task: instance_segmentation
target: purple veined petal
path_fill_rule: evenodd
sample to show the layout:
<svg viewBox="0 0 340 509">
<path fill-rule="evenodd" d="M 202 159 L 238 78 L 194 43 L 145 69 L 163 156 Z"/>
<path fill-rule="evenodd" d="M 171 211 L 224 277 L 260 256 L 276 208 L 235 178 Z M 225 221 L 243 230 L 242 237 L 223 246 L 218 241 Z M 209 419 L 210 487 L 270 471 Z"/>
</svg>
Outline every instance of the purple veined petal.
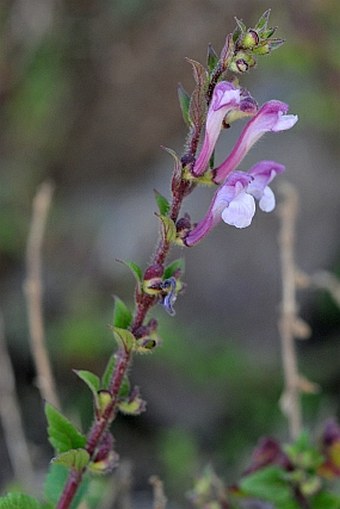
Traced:
<svg viewBox="0 0 340 509">
<path fill-rule="evenodd" d="M 205 130 L 205 135 L 202 147 L 193 169 L 193 174 L 196 176 L 202 175 L 206 170 L 221 130 L 223 120 L 227 113 L 233 109 L 238 108 L 240 101 L 240 91 L 231 83 L 223 81 L 216 85 L 208 111 Z"/>
<path fill-rule="evenodd" d="M 264 104 L 253 118 L 247 123 L 231 153 L 223 163 L 214 170 L 214 181 L 221 184 L 225 179 L 240 163 L 253 145 L 267 132 L 271 131 L 276 132 L 289 129 L 297 122 L 298 118 L 296 115 L 287 115 L 288 105 L 280 101 L 273 100 Z"/>
<path fill-rule="evenodd" d="M 244 190 L 242 190 L 230 203 L 228 207 L 223 210 L 221 216 L 223 221 L 228 224 L 235 227 L 240 228 L 244 228 L 249 226 L 255 213 L 255 201 L 253 197 Z"/>
</svg>

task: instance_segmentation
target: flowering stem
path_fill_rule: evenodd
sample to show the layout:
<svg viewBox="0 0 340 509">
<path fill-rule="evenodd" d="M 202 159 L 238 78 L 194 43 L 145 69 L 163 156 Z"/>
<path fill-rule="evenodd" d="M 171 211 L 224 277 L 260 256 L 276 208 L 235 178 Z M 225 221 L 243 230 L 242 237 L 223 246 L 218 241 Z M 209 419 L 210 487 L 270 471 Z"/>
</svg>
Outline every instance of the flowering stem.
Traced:
<svg viewBox="0 0 340 509">
<path fill-rule="evenodd" d="M 80 471 L 71 470 L 69 475 L 68 480 L 64 488 L 63 492 L 59 501 L 56 509 L 68 509 L 70 506 L 78 488 L 81 482 L 83 474 L 85 470 L 78 472 Z"/>
<path fill-rule="evenodd" d="M 117 361 L 109 387 L 112 399 L 110 404 L 100 418 L 95 420 L 88 434 L 87 439 L 86 449 L 90 456 L 92 458 L 105 432 L 115 418 L 117 399 L 123 379 L 129 367 L 132 355 L 132 353 L 124 350 L 120 350 L 117 354 Z M 76 492 L 82 481 L 86 468 L 81 471 L 71 470 L 66 484 L 56 509 L 69 509 Z M 136 304 L 134 316 L 130 330 L 134 334 L 139 327 L 143 325 L 146 315 L 157 302 L 156 297 L 143 293 L 139 297 Z M 184 199 L 193 189 L 193 185 L 182 178 L 172 192 L 172 201 L 170 209 L 169 216 L 175 223 L 177 219 Z M 164 267 L 165 262 L 171 248 L 171 244 L 167 239 L 162 236 L 160 240 L 153 259 L 153 263 Z M 195 155 L 201 131 L 196 128 L 190 134 L 189 148 L 183 159 L 193 158 Z"/>
<path fill-rule="evenodd" d="M 107 407 L 100 418 L 96 419 L 88 434 L 86 449 L 89 454 L 90 458 L 92 458 L 105 432 L 115 417 L 115 412 L 118 394 L 125 374 L 128 368 L 131 358 L 131 353 L 121 349 L 117 354 L 117 362 L 111 381 L 109 388 L 112 395 L 111 403 Z M 86 471 L 86 467 L 80 471 L 71 470 L 69 477 L 57 506 L 57 509 L 68 509 L 75 495 L 77 490 L 81 483 L 83 476 Z"/>
</svg>

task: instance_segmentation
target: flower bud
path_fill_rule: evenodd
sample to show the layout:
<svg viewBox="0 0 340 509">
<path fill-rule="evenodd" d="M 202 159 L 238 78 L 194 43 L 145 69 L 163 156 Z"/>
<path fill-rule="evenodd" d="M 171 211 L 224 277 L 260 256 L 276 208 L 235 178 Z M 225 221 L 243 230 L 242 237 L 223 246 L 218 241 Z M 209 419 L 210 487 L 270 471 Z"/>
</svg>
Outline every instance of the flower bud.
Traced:
<svg viewBox="0 0 340 509">
<path fill-rule="evenodd" d="M 256 61 L 254 57 L 243 51 L 238 51 L 230 65 L 230 70 L 234 72 L 241 73 L 247 72 L 248 70 L 256 65 Z"/>
<path fill-rule="evenodd" d="M 111 393 L 107 390 L 99 390 L 97 394 L 97 403 L 98 407 L 96 409 L 96 413 L 99 418 L 102 416 L 112 403 L 112 397 Z"/>
<path fill-rule="evenodd" d="M 161 287 L 162 281 L 163 269 L 159 264 L 154 264 L 146 269 L 144 274 L 143 287 L 143 291 L 149 295 L 157 295 L 161 293 Z"/>
<path fill-rule="evenodd" d="M 191 229 L 192 227 L 190 218 L 187 214 L 185 216 L 179 219 L 176 224 L 177 236 L 179 239 L 183 240 Z"/>
<path fill-rule="evenodd" d="M 254 30 L 253 29 L 249 29 L 246 33 L 242 35 L 237 43 L 237 46 L 242 49 L 252 49 L 259 44 L 259 37 L 258 33 Z"/>
<path fill-rule="evenodd" d="M 94 456 L 93 460 L 89 466 L 91 472 L 99 474 L 103 474 L 108 473 L 118 466 L 119 455 L 113 450 L 114 443 L 114 439 L 111 433 L 107 431 L 104 435 L 98 447 Z"/>
</svg>

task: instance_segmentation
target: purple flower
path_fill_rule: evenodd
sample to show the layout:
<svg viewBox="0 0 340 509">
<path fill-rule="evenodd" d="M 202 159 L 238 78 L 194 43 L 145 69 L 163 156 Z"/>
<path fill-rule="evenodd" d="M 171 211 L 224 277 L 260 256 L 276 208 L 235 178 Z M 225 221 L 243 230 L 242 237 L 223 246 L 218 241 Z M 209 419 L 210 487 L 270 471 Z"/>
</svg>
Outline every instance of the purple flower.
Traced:
<svg viewBox="0 0 340 509">
<path fill-rule="evenodd" d="M 193 174 L 196 176 L 202 175 L 206 170 L 222 127 L 222 123 L 224 118 L 230 111 L 239 107 L 240 103 L 240 89 L 237 89 L 231 82 L 222 81 L 216 85 L 209 108 L 206 121 L 205 136 L 201 150 L 193 169 Z"/>
<path fill-rule="evenodd" d="M 230 154 L 222 164 L 214 170 L 214 183 L 222 183 L 226 178 L 239 164 L 253 145 L 267 132 L 276 132 L 289 129 L 294 126 L 298 119 L 297 115 L 287 115 L 288 105 L 278 100 L 271 100 L 263 105 L 256 115 L 250 120 L 243 130 L 238 141 Z"/>
<path fill-rule="evenodd" d="M 247 188 L 247 193 L 251 194 L 255 199 L 259 201 L 259 206 L 262 211 L 266 212 L 270 212 L 274 209 L 276 204 L 275 200 L 275 196 L 268 184 L 274 179 L 276 175 L 281 173 L 286 169 L 283 165 L 273 161 L 261 161 L 253 166 L 248 172 L 253 178 Z"/>
<path fill-rule="evenodd" d="M 273 161 L 261 161 L 252 167 L 249 172 L 234 171 L 228 176 L 223 185 L 221 185 L 215 193 L 206 215 L 185 238 L 185 244 L 190 247 L 196 244 L 206 236 L 221 220 L 230 225 L 240 228 L 244 228 L 250 225 L 255 212 L 255 199 L 259 201 L 260 209 L 266 212 L 272 211 L 275 207 L 275 197 L 268 185 L 276 175 L 284 171 L 284 166 Z"/>
</svg>

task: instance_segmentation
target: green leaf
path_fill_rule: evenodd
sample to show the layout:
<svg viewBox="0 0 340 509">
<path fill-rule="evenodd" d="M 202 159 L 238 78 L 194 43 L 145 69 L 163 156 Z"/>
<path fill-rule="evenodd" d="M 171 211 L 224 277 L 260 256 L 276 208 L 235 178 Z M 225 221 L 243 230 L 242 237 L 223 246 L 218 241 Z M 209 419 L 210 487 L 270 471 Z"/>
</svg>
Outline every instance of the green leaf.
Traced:
<svg viewBox="0 0 340 509">
<path fill-rule="evenodd" d="M 203 87 L 207 85 L 208 79 L 208 74 L 206 70 L 202 64 L 192 59 L 188 58 L 185 59 L 192 65 L 193 73 L 194 78 L 196 83 L 199 87 Z"/>
<path fill-rule="evenodd" d="M 173 178 L 175 182 L 180 183 L 182 172 L 182 164 L 180 159 L 177 154 L 174 150 L 164 146 L 162 146 L 163 150 L 164 150 L 172 157 L 174 162 L 173 173 Z"/>
<path fill-rule="evenodd" d="M 168 200 L 156 190 L 154 190 L 155 197 L 156 201 L 160 214 L 166 216 L 170 210 L 170 204 Z"/>
<path fill-rule="evenodd" d="M 44 489 L 44 495 L 46 499 L 56 507 L 61 495 L 68 477 L 69 473 L 68 469 L 64 466 L 59 464 L 52 463 L 49 469 L 47 476 L 45 480 Z M 69 509 L 76 509 L 84 497 L 88 489 L 89 481 L 88 477 L 89 476 L 85 475 L 79 488 L 77 489 L 76 494 L 72 503 Z"/>
<path fill-rule="evenodd" d="M 219 58 L 216 52 L 211 43 L 210 42 L 208 46 L 207 59 L 207 63 L 209 71 L 212 72 L 215 68 L 218 62 Z"/>
<path fill-rule="evenodd" d="M 174 260 L 171 264 L 167 266 L 164 272 L 164 279 L 167 279 L 174 275 L 178 270 L 182 274 L 184 274 L 185 266 L 185 260 L 182 258 Z"/>
<path fill-rule="evenodd" d="M 311 509 L 340 509 L 340 496 L 333 493 L 325 492 L 321 492 L 314 496 L 311 500 Z"/>
<path fill-rule="evenodd" d="M 86 437 L 78 431 L 74 425 L 54 407 L 50 404 L 46 402 L 45 408 L 45 412 L 48 422 L 48 434 L 50 443 L 55 449 L 57 453 L 65 452 L 71 449 L 83 448 L 86 444 Z"/>
<path fill-rule="evenodd" d="M 177 89 L 178 97 L 181 110 L 183 118 L 185 122 L 189 127 L 190 125 L 189 109 L 190 103 L 190 95 L 188 94 L 184 88 L 181 83 L 179 83 Z"/>
<path fill-rule="evenodd" d="M 284 478 L 284 473 L 282 469 L 276 466 L 271 466 L 258 470 L 242 479 L 240 483 L 240 487 L 243 493 L 247 496 L 259 498 L 276 504 L 277 509 L 298 509 L 299 507 L 294 501 L 292 489 Z"/>
<path fill-rule="evenodd" d="M 114 353 L 109 359 L 103 375 L 101 381 L 101 388 L 107 390 L 108 390 L 111 379 L 115 368 L 116 362 L 116 357 Z"/>
<path fill-rule="evenodd" d="M 100 380 L 98 376 L 91 372 L 86 370 L 73 370 L 76 375 L 82 380 L 83 380 L 90 389 L 92 392 L 96 400 L 97 394 L 98 390 L 99 392 L 100 386 Z"/>
<path fill-rule="evenodd" d="M 136 341 L 134 336 L 131 332 L 126 329 L 115 327 L 113 329 L 114 335 L 119 347 L 123 347 L 127 353 L 128 352 L 129 352 L 133 349 L 135 345 L 135 341 Z"/>
<path fill-rule="evenodd" d="M 205 94 L 203 90 L 202 91 L 196 87 L 193 92 L 191 98 L 190 103 L 189 114 L 191 122 L 197 129 L 201 129 L 203 126 L 205 120 L 206 106 L 205 98 Z"/>
<path fill-rule="evenodd" d="M 64 466 L 70 469 L 73 469 L 80 472 L 88 465 L 90 458 L 89 453 L 84 449 L 72 449 L 60 454 L 56 457 L 52 459 L 53 464 L 59 464 Z"/>
<path fill-rule="evenodd" d="M 130 311 L 122 300 L 116 296 L 114 298 L 114 308 L 113 323 L 114 327 L 125 328 L 127 328 L 131 323 L 132 319 L 132 315 L 131 311 Z"/>
<path fill-rule="evenodd" d="M 269 17 L 270 17 L 271 9 L 267 9 L 260 18 L 257 23 L 255 27 L 255 30 L 257 30 L 261 32 L 267 29 L 268 25 Z"/>
<path fill-rule="evenodd" d="M 284 446 L 284 450 L 294 465 L 304 469 L 316 469 L 322 464 L 323 460 L 322 456 L 312 444 L 309 436 L 307 432 L 303 431 L 299 436 L 294 443 Z"/>
<path fill-rule="evenodd" d="M 27 495 L 20 493 L 10 493 L 3 497 L 0 498 L 0 509 L 41 509 L 41 504 L 35 499 Z"/>
<path fill-rule="evenodd" d="M 237 29 L 241 34 L 247 31 L 247 27 L 244 22 L 236 17 L 235 16 L 236 26 L 237 24 Z"/>
<path fill-rule="evenodd" d="M 134 262 L 130 261 L 118 260 L 119 262 L 124 264 L 125 265 L 130 269 L 134 276 L 137 282 L 138 283 L 140 283 L 142 281 L 143 277 L 143 273 L 141 268 Z"/>
<path fill-rule="evenodd" d="M 191 64 L 193 68 L 193 72 L 196 86 L 191 96 L 189 110 L 189 117 L 191 122 L 197 129 L 201 129 L 204 123 L 206 114 L 207 105 L 205 96 L 207 89 L 209 81 L 207 72 L 203 66 L 199 63 L 191 59 L 187 59 Z"/>
<path fill-rule="evenodd" d="M 161 216 L 158 216 L 162 223 L 163 229 L 163 235 L 167 242 L 174 242 L 176 238 L 176 234 L 177 234 L 175 223 L 168 217 L 163 215 L 159 215 Z"/>
</svg>

